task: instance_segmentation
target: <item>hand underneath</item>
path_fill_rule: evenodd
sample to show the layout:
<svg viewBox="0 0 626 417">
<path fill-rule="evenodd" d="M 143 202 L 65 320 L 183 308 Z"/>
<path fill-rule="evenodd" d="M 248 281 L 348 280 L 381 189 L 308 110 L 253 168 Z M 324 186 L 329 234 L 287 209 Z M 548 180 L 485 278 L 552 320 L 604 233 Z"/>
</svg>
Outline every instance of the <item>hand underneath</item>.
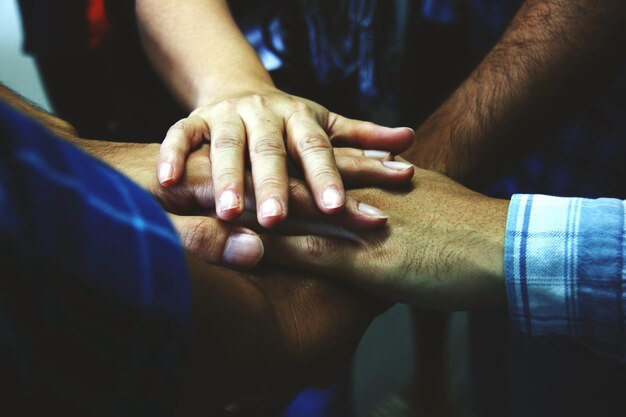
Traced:
<svg viewBox="0 0 626 417">
<path fill-rule="evenodd" d="M 226 269 L 189 257 L 193 294 L 193 335 L 186 386 L 182 391 L 186 396 L 183 403 L 190 415 L 194 409 L 205 415 L 208 405 L 225 405 L 235 400 L 259 397 L 267 398 L 288 396 L 311 384 L 327 384 L 348 367 L 353 353 L 362 335 L 374 317 L 384 311 L 390 304 L 343 285 L 309 275 L 279 272 L 265 268 L 252 275 Z"/>
<path fill-rule="evenodd" d="M 390 129 L 366 122 L 351 120 L 330 112 L 318 104 L 302 98 L 286 94 L 274 88 L 267 87 L 255 93 L 236 93 L 223 96 L 197 109 L 170 129 L 164 139 L 159 157 L 158 172 L 160 183 L 168 188 L 182 179 L 186 160 L 191 151 L 205 141 L 211 143 L 212 176 L 214 180 L 214 196 L 217 215 L 224 220 L 233 220 L 244 211 L 245 167 L 246 155 L 250 160 L 258 221 L 263 227 L 273 227 L 287 216 L 289 208 L 288 163 L 290 159 L 297 162 L 317 206 L 323 213 L 332 214 L 344 209 L 346 201 L 343 183 L 333 151 L 333 146 L 350 146 L 355 148 L 400 153 L 410 146 L 414 132 L 408 128 Z"/>
<path fill-rule="evenodd" d="M 275 264 L 301 269 L 325 276 L 332 276 L 372 293 L 393 300 L 428 309 L 459 309 L 482 308 L 505 302 L 504 278 L 504 232 L 509 201 L 492 199 L 471 191 L 440 174 L 415 168 L 416 173 L 409 190 L 392 192 L 373 189 L 351 191 L 348 195 L 362 202 L 373 202 L 390 214 L 387 226 L 381 229 L 356 232 L 357 240 L 349 240 L 307 235 L 301 236 L 263 236 L 267 260 Z"/>
<path fill-rule="evenodd" d="M 208 144 L 201 145 L 189 155 L 184 173 L 178 183 L 167 188 L 161 187 L 154 172 L 154 166 L 160 146 L 153 144 L 116 143 L 84 140 L 77 140 L 75 144 L 121 171 L 152 194 L 167 211 L 178 232 L 184 246 L 197 256 L 209 262 L 245 268 L 253 267 L 263 257 L 263 245 L 257 234 L 251 230 L 210 216 L 215 207 L 210 150 Z M 393 161 L 390 153 L 376 153 L 369 157 L 360 150 L 348 148 L 336 148 L 333 153 L 343 179 L 347 186 L 376 185 L 390 187 L 405 184 L 413 175 L 412 167 Z M 345 211 L 329 217 L 344 227 L 357 229 L 382 227 L 387 219 L 383 212 L 367 205 L 357 203 L 354 199 L 347 198 Z M 288 184 L 290 192 L 290 208 L 293 213 L 309 219 L 318 219 L 322 216 L 305 184 L 297 179 L 290 178 Z M 245 179 L 248 185 L 248 207 L 253 210 L 255 206 L 251 178 L 248 173 Z"/>
</svg>

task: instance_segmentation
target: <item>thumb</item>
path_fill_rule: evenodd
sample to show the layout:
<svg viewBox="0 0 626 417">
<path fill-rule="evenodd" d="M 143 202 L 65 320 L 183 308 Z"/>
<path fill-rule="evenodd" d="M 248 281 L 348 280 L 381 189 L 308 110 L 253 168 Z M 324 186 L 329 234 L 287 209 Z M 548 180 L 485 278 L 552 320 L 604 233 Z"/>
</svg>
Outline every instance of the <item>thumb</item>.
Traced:
<svg viewBox="0 0 626 417">
<path fill-rule="evenodd" d="M 241 268 L 250 268 L 257 264 L 263 256 L 264 248 L 261 239 L 252 231 L 243 227 L 229 224 L 214 218 L 203 216 L 181 216 L 169 213 L 169 216 L 180 237 L 182 243 L 186 250 L 206 261 Z"/>
<path fill-rule="evenodd" d="M 409 127 L 391 128 L 382 126 L 369 122 L 354 120 L 330 112 L 327 132 L 333 146 L 346 146 L 360 149 L 389 151 L 395 154 L 399 154 L 410 147 L 416 133 Z"/>
</svg>

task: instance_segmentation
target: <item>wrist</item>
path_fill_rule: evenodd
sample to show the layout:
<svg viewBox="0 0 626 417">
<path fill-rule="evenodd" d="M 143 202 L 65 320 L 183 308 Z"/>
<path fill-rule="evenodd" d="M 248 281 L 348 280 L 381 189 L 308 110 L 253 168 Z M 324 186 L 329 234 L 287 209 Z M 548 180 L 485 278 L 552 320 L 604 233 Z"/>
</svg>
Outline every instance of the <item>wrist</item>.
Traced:
<svg viewBox="0 0 626 417">
<path fill-rule="evenodd" d="M 143 144 L 137 143 L 122 143 L 83 139 L 81 138 L 67 139 L 76 146 L 85 152 L 107 164 L 125 175 L 152 194 L 155 189 L 159 186 L 156 174 L 156 167 L 160 144 L 152 143 Z"/>
<path fill-rule="evenodd" d="M 472 287 L 476 289 L 476 305 L 481 308 L 500 305 L 506 302 L 504 258 L 505 254 L 505 238 L 509 201 L 484 197 L 484 203 L 477 206 L 479 215 L 475 217 L 476 221 L 472 223 L 472 233 L 466 233 L 459 250 L 463 250 L 467 270 L 462 264 L 458 274 L 465 274 L 467 278 L 473 281 Z M 473 236 L 469 240 L 467 236 Z"/>
<path fill-rule="evenodd" d="M 454 208 L 444 214 L 445 219 L 433 222 L 429 232 L 432 236 L 420 258 L 433 261 L 429 263 L 418 264 L 429 266 L 428 270 L 421 271 L 430 277 L 431 291 L 420 287 L 416 298 L 420 307 L 450 310 L 469 310 L 489 308 L 502 305 L 506 302 L 506 288 L 504 268 L 505 234 L 508 205 L 508 201 L 494 199 L 471 193 L 462 196 L 456 201 L 451 195 L 447 204 Z"/>
<path fill-rule="evenodd" d="M 218 102 L 230 98 L 240 97 L 255 94 L 259 94 L 272 93 L 278 91 L 268 74 L 266 78 L 261 74 L 242 81 L 233 82 L 232 80 L 225 80 L 219 83 L 214 82 L 209 85 L 202 86 L 197 89 L 198 92 L 192 102 L 193 110 L 209 104 Z"/>
<path fill-rule="evenodd" d="M 442 173 L 455 180 L 463 183 L 469 177 L 481 154 L 483 142 L 486 133 L 467 106 L 459 106 L 459 102 L 466 101 L 459 96 L 465 94 L 459 89 L 416 130 L 414 143 L 404 154 L 405 158 L 422 168 Z"/>
</svg>

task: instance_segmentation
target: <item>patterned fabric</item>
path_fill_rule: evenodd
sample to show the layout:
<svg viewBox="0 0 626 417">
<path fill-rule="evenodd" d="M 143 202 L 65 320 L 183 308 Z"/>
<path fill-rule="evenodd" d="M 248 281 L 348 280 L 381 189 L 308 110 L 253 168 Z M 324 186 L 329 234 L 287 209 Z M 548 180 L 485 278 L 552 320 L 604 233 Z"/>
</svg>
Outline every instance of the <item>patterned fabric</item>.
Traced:
<svg viewBox="0 0 626 417">
<path fill-rule="evenodd" d="M 601 199 L 563 198 L 538 195 L 515 195 L 512 199 L 507 223 L 505 261 L 510 315 L 515 329 L 531 336 L 563 335 L 576 339 L 597 352 L 626 363 L 626 273 L 625 266 L 626 202 L 615 199 Z"/>
<path fill-rule="evenodd" d="M 184 359 L 189 332 L 190 308 L 190 289 L 181 248 L 176 234 L 162 210 L 148 194 L 119 173 L 54 137 L 45 129 L 6 105 L 0 102 L 0 252 L 2 257 L 0 279 L 0 386 L 2 390 L 3 414 L 14 415 L 164 416 L 173 414 L 178 391 L 181 363 Z"/>
</svg>

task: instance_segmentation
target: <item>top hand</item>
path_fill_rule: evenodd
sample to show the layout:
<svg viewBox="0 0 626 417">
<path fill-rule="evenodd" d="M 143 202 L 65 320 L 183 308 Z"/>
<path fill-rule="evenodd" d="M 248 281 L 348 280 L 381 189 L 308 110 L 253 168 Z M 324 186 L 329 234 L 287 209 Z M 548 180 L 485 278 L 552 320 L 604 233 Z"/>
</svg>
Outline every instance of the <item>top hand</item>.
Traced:
<svg viewBox="0 0 626 417">
<path fill-rule="evenodd" d="M 336 213 L 342 210 L 346 202 L 344 188 L 333 153 L 333 145 L 349 146 L 362 149 L 383 150 L 398 153 L 404 151 L 412 143 L 413 131 L 408 128 L 390 129 L 367 122 L 351 120 L 330 112 L 314 102 L 286 94 L 274 88 L 267 87 L 263 90 L 226 95 L 198 108 L 187 117 L 170 128 L 162 145 L 159 157 L 158 176 L 162 186 L 170 186 L 178 182 L 183 175 L 186 159 L 191 151 L 205 140 L 210 141 L 216 211 L 219 218 L 232 220 L 241 214 L 244 208 L 244 160 L 249 151 L 259 224 L 269 228 L 285 218 L 288 210 L 288 155 L 294 158 L 303 170 L 305 179 L 319 209 L 326 214 Z"/>
</svg>

